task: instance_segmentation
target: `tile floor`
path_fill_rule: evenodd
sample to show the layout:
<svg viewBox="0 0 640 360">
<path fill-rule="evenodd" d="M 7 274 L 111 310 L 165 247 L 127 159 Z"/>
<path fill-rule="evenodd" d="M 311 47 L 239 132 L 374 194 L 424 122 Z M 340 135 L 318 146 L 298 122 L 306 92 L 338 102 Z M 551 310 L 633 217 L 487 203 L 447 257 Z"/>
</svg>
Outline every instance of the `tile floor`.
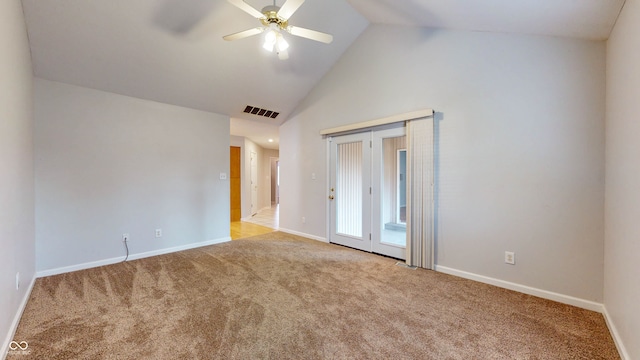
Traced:
<svg viewBox="0 0 640 360">
<path fill-rule="evenodd" d="M 242 221 L 251 223 L 271 228 L 277 230 L 279 227 L 279 204 L 273 204 L 270 208 L 266 208 L 261 210 L 255 215 L 249 218 L 243 219 Z"/>
<path fill-rule="evenodd" d="M 268 233 L 275 231 L 274 229 L 267 227 L 248 222 L 242 221 L 238 221 L 230 223 L 230 235 L 233 240 L 251 237 Z"/>
<path fill-rule="evenodd" d="M 253 216 L 242 220 L 242 221 L 231 222 L 230 227 L 230 235 L 233 240 L 259 235 L 277 230 L 279 226 L 279 205 L 274 204 L 271 208 L 263 209 Z"/>
</svg>

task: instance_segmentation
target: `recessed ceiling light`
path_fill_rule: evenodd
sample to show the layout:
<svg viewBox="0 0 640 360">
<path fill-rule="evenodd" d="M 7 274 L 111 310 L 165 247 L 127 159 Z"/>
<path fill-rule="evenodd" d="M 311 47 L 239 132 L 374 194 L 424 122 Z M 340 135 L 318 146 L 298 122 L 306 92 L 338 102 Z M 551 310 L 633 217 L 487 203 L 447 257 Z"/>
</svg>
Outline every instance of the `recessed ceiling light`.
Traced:
<svg viewBox="0 0 640 360">
<path fill-rule="evenodd" d="M 271 143 L 275 141 L 272 139 L 268 139 L 268 143 L 269 142 Z"/>
</svg>

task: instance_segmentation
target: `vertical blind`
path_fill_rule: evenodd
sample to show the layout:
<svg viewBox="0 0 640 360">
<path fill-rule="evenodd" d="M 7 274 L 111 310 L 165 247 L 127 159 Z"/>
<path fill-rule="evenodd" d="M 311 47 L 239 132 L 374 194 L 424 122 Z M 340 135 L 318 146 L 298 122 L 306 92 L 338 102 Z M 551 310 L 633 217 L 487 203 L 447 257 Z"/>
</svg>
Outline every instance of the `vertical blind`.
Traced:
<svg viewBox="0 0 640 360">
<path fill-rule="evenodd" d="M 407 175 L 408 179 L 407 186 L 407 257 L 406 261 L 408 265 L 431 269 L 433 268 L 433 219 L 434 215 L 433 198 L 434 171 L 433 166 L 434 157 L 433 144 L 433 117 L 412 120 L 407 122 Z"/>
</svg>

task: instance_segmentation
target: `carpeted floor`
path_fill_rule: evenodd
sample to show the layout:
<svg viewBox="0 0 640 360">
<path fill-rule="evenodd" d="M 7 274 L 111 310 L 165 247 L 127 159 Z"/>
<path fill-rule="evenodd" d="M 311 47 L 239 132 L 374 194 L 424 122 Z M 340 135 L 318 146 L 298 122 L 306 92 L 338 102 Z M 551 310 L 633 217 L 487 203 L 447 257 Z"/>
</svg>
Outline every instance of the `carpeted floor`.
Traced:
<svg viewBox="0 0 640 360">
<path fill-rule="evenodd" d="M 29 355 L 8 355 L 8 359 L 359 359 L 620 359 L 601 314 L 427 270 L 413 270 L 397 266 L 395 260 L 277 232 L 192 250 L 38 279 L 14 339 L 29 343 Z"/>
</svg>

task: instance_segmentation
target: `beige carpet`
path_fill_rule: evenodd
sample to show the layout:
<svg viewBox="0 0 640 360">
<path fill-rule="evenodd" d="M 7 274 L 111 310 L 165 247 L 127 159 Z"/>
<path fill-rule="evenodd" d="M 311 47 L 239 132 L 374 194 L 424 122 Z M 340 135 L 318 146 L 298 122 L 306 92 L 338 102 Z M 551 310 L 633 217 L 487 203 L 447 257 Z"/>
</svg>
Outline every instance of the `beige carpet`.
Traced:
<svg viewBox="0 0 640 360">
<path fill-rule="evenodd" d="M 276 232 L 247 239 L 166 255 L 45 278 L 38 279 L 14 339 L 29 343 L 29 355 L 9 355 L 8 359 L 342 359 L 618 359 L 619 357 L 601 314 L 426 270 L 412 270 L 397 266 L 395 260 Z"/>
</svg>

